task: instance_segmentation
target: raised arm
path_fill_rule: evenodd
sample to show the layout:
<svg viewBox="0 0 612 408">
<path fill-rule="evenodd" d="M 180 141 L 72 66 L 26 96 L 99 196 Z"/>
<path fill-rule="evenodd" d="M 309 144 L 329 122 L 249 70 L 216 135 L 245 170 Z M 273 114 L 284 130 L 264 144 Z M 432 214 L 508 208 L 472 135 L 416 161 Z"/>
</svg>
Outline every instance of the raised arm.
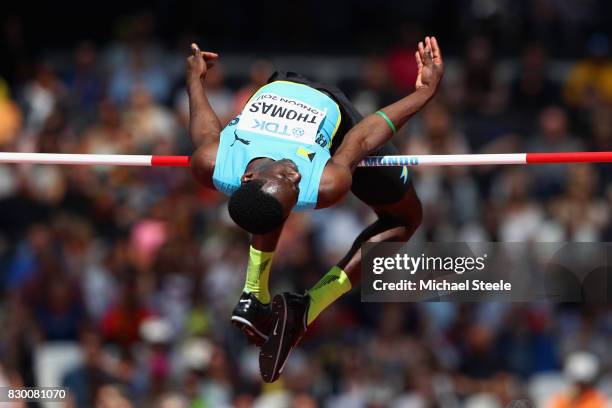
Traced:
<svg viewBox="0 0 612 408">
<path fill-rule="evenodd" d="M 187 58 L 187 70 L 186 75 L 187 89 L 189 97 L 190 120 L 189 127 L 189 134 L 193 143 L 196 148 L 215 142 L 219 139 L 219 135 L 221 131 L 221 125 L 207 98 L 205 91 L 205 77 L 208 69 L 218 57 L 217 53 L 207 52 L 202 52 L 194 42 L 191 46 L 192 50 L 192 55 Z"/>
<path fill-rule="evenodd" d="M 348 167 L 353 170 L 362 159 L 389 141 L 397 129 L 404 125 L 413 115 L 422 109 L 435 94 L 444 72 L 443 62 L 441 52 L 435 37 L 425 37 L 425 43 L 420 42 L 415 56 L 418 67 L 418 73 L 415 85 L 416 90 L 411 94 L 396 102 L 366 117 L 348 132 L 338 150 L 332 159 L 336 164 Z"/>
</svg>

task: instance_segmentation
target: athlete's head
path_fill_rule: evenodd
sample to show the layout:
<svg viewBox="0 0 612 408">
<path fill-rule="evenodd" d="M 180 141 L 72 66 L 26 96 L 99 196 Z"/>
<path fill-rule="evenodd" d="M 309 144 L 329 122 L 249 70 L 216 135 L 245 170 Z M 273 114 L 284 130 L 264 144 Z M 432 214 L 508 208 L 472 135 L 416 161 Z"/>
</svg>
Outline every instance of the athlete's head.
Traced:
<svg viewBox="0 0 612 408">
<path fill-rule="evenodd" d="M 263 234 L 271 231 L 281 226 L 297 202 L 299 191 L 299 184 L 301 177 L 296 166 L 292 161 L 284 159 L 276 161 L 272 160 L 263 160 L 255 166 L 244 173 L 241 179 L 241 186 L 232 194 L 228 203 L 228 209 L 231 217 L 240 227 L 253 234 Z"/>
</svg>

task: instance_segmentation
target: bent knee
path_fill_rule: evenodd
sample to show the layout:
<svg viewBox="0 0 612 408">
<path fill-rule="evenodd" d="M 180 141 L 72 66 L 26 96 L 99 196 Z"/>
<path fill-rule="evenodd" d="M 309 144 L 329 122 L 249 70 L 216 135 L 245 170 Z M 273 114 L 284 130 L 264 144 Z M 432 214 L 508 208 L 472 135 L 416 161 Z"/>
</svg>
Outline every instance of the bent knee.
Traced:
<svg viewBox="0 0 612 408">
<path fill-rule="evenodd" d="M 421 224 L 423 220 L 423 208 L 421 202 L 417 196 L 413 195 L 409 201 L 409 202 L 404 205 L 399 215 L 398 219 L 404 227 L 413 231 L 417 229 Z"/>
<path fill-rule="evenodd" d="M 423 208 L 420 200 L 415 195 L 415 199 L 411 206 L 408 210 L 408 215 L 407 217 L 408 225 L 416 230 L 420 226 L 423 221 Z"/>
<path fill-rule="evenodd" d="M 402 241 L 408 241 L 421 224 L 423 220 L 423 210 L 422 205 L 419 199 L 415 197 L 409 204 L 405 204 L 397 213 L 392 216 L 393 222 L 398 231 L 398 238 Z"/>
</svg>

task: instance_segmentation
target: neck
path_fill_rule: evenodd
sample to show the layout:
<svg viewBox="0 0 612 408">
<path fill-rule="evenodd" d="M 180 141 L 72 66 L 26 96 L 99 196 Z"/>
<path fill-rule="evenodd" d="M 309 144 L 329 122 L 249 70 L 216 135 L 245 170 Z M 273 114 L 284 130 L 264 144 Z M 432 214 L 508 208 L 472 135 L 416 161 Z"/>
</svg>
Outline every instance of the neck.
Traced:
<svg viewBox="0 0 612 408">
<path fill-rule="evenodd" d="M 251 171 L 257 167 L 258 166 L 266 163 L 269 162 L 276 161 L 272 159 L 265 157 L 259 157 L 250 161 L 246 168 L 246 170 Z"/>
</svg>

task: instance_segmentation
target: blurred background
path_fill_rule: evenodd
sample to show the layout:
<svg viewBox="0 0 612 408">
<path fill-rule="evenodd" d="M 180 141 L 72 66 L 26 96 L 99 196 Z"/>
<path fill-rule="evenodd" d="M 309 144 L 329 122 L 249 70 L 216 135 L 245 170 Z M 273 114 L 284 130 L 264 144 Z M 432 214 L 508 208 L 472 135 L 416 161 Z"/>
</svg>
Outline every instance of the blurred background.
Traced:
<svg viewBox="0 0 612 408">
<path fill-rule="evenodd" d="M 264 386 L 259 379 L 257 353 L 229 323 L 229 315 L 243 287 L 249 238 L 230 223 L 224 197 L 198 187 L 185 169 L 34 166 L 0 165 L 0 386 L 66 386 L 71 394 L 67 407 L 436 407 L 601 407 L 612 397 L 612 316 L 610 304 L 411 303 L 397 304 L 361 303 L 358 288 L 322 314 L 291 357 L 280 382 Z M 448 67 L 439 96 L 396 135 L 395 143 L 406 154 L 612 150 L 612 114 L 611 3 L 606 0 L 502 0 L 410 1 L 208 2 L 176 5 L 174 1 L 127 2 L 111 1 L 75 4 L 9 2 L 0 15 L 0 151 L 141 154 L 189 154 L 194 150 L 187 134 L 188 106 L 184 83 L 185 58 L 194 39 L 205 49 L 220 52 L 221 60 L 207 75 L 209 99 L 226 124 L 275 68 L 290 69 L 339 86 L 365 115 L 411 92 L 415 77 L 414 49 L 424 35 L 437 35 Z M 612 165 L 543 166 L 529 167 L 430 168 L 410 173 L 426 211 L 414 241 L 612 241 Z M 333 209 L 291 215 L 277 251 L 271 279 L 273 291 L 307 289 L 334 264 L 373 215 L 351 196 Z"/>
</svg>

